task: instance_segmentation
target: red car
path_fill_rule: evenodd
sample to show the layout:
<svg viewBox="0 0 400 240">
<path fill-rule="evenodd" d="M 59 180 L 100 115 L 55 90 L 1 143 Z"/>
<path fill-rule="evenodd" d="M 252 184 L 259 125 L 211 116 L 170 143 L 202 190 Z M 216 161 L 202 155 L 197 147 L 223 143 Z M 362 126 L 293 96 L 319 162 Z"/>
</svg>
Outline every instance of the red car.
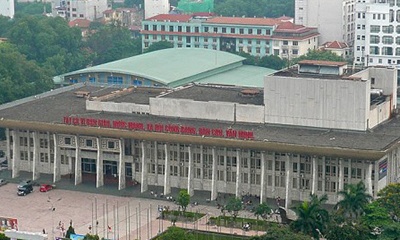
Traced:
<svg viewBox="0 0 400 240">
<path fill-rule="evenodd" d="M 53 189 L 53 186 L 48 184 L 42 184 L 40 187 L 40 192 L 46 192 Z"/>
</svg>

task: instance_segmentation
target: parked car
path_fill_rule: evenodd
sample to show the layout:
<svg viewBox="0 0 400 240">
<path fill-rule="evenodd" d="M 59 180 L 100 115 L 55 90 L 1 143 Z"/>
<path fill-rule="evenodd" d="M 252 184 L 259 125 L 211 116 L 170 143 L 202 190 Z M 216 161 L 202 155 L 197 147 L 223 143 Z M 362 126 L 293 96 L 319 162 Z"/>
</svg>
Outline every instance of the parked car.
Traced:
<svg viewBox="0 0 400 240">
<path fill-rule="evenodd" d="M 52 190 L 54 186 L 52 185 L 46 184 L 42 184 L 40 187 L 39 191 L 42 192 L 46 192 Z"/>
<path fill-rule="evenodd" d="M 6 180 L 2 179 L 0 179 L 0 186 L 4 185 L 8 183 Z"/>
<path fill-rule="evenodd" d="M 21 181 L 17 187 L 18 189 L 28 185 L 32 187 L 33 185 L 33 181 L 31 180 L 24 180 L 22 181 Z"/>
<path fill-rule="evenodd" d="M 17 195 L 20 196 L 24 196 L 32 192 L 33 190 L 33 189 L 32 185 L 23 185 L 25 186 L 18 187 L 18 190 Z"/>
</svg>

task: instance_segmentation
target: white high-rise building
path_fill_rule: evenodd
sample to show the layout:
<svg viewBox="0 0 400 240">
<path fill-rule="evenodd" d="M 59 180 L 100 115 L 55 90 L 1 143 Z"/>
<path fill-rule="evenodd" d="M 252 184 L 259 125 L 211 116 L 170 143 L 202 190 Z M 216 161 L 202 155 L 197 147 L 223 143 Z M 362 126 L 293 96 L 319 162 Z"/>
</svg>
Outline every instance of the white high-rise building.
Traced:
<svg viewBox="0 0 400 240">
<path fill-rule="evenodd" d="M 400 66 L 400 0 L 366 0 L 362 1 L 358 0 L 356 7 L 356 13 L 357 17 L 356 22 L 356 38 L 354 46 L 354 59 L 356 64 L 366 66 L 373 66 L 380 65 L 387 66 L 389 65 Z"/>
<path fill-rule="evenodd" d="M 170 9 L 170 7 L 169 0 L 146 0 L 144 1 L 145 13 L 145 19 L 161 14 L 168 14 Z"/>
<path fill-rule="evenodd" d="M 295 23 L 301 25 L 308 27 L 317 27 L 320 34 L 319 42 L 324 43 L 330 41 L 336 41 L 346 42 L 349 46 L 353 46 L 355 25 L 355 4 L 356 0 L 295 0 Z"/>
<path fill-rule="evenodd" d="M 14 0 L 0 0 L 0 15 L 6 16 L 12 18 L 14 17 L 15 9 L 14 4 Z"/>
</svg>

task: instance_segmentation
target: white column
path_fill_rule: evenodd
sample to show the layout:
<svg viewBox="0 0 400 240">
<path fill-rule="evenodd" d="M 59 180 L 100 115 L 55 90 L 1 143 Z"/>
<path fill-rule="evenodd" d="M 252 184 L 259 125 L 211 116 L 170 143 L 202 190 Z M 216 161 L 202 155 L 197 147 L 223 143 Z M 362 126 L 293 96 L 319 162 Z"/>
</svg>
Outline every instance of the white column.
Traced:
<svg viewBox="0 0 400 240">
<path fill-rule="evenodd" d="M 159 185 L 158 182 L 159 177 L 158 174 L 158 164 L 159 166 L 158 159 L 158 144 L 156 140 L 154 143 L 154 154 L 155 170 L 155 185 Z"/>
<path fill-rule="evenodd" d="M 313 156 L 312 161 L 312 187 L 311 192 L 312 194 L 316 194 L 318 181 L 318 170 L 317 157 L 315 156 Z M 299 185 L 301 184 L 299 181 Z"/>
<path fill-rule="evenodd" d="M 344 188 L 344 166 L 343 159 L 339 159 L 339 184 L 338 191 L 342 191 Z"/>
<path fill-rule="evenodd" d="M 54 183 L 60 180 L 61 180 L 61 173 L 60 166 L 61 168 L 60 155 L 60 148 L 58 144 L 58 138 L 57 134 L 53 134 L 54 150 L 54 166 L 53 177 L 53 181 Z M 49 145 L 50 147 L 50 144 Z"/>
<path fill-rule="evenodd" d="M 13 155 L 11 164 L 12 166 L 12 178 L 15 178 L 19 176 L 20 175 L 19 168 L 19 156 L 20 152 L 19 147 L 19 139 L 18 130 L 14 129 L 12 132 L 13 142 Z"/>
<path fill-rule="evenodd" d="M 379 189 L 378 189 L 379 173 L 379 166 L 378 161 L 375 161 L 373 165 L 375 167 L 373 167 L 375 171 L 374 174 L 374 184 L 375 188 L 373 192 L 374 193 L 373 196 L 375 199 L 377 196 L 377 194 Z"/>
<path fill-rule="evenodd" d="M 141 191 L 142 193 L 148 190 L 148 186 L 147 171 L 146 155 L 145 142 L 143 141 L 142 140 L 141 145 L 142 152 L 141 159 L 142 166 L 141 173 Z"/>
<path fill-rule="evenodd" d="M 119 142 L 120 151 L 119 156 L 119 182 L 118 189 L 120 190 L 125 188 L 126 186 L 125 168 L 125 158 L 124 139 L 120 139 Z"/>
<path fill-rule="evenodd" d="M 291 154 L 287 154 L 286 159 L 286 191 L 285 204 L 285 208 L 288 209 L 291 203 L 291 168 L 291 164 L 290 158 L 291 160 Z"/>
<path fill-rule="evenodd" d="M 325 155 L 322 160 L 322 194 L 325 194 L 326 188 L 325 189 L 326 173 L 326 164 Z"/>
<path fill-rule="evenodd" d="M 213 164 L 212 165 L 212 178 L 211 195 L 211 201 L 215 200 L 216 199 L 218 195 L 217 188 L 217 165 L 216 150 L 214 146 L 212 149 Z"/>
<path fill-rule="evenodd" d="M 204 150 L 203 145 L 200 145 L 200 167 L 201 165 L 200 170 L 200 179 L 202 179 L 202 181 L 200 181 L 201 187 L 201 188 L 199 189 L 204 190 L 203 182 L 204 176 L 205 167 L 204 166 L 204 156 L 203 152 Z"/>
<path fill-rule="evenodd" d="M 367 193 L 371 195 L 372 196 L 373 196 L 373 192 L 372 187 L 373 187 L 372 176 L 373 165 L 374 166 L 372 163 L 368 162 L 366 171 L 366 175 L 365 177 L 366 181 Z"/>
<path fill-rule="evenodd" d="M 171 193 L 170 180 L 170 170 L 169 153 L 169 144 L 167 143 L 164 145 L 165 149 L 165 167 L 164 184 L 164 195 L 170 194 Z"/>
<path fill-rule="evenodd" d="M 188 146 L 189 161 L 188 178 L 188 192 L 190 196 L 193 196 L 194 194 L 193 180 L 194 176 L 194 169 L 192 153 L 191 149 L 191 145 Z"/>
<path fill-rule="evenodd" d="M 267 187 L 266 178 L 266 165 L 267 165 L 265 161 L 265 152 L 261 152 L 261 184 L 260 199 L 260 203 L 266 202 L 266 185 Z"/>
<path fill-rule="evenodd" d="M 82 167 L 80 154 L 79 141 L 79 136 L 76 135 L 75 138 L 75 174 L 75 185 L 77 185 L 81 183 L 82 181 Z"/>
<path fill-rule="evenodd" d="M 102 187 L 104 185 L 104 181 L 103 162 L 103 154 L 101 144 L 101 138 L 99 137 L 96 138 L 97 147 L 97 151 L 96 168 L 96 188 Z"/>
<path fill-rule="evenodd" d="M 33 180 L 37 180 L 39 178 L 40 174 L 38 168 L 39 170 L 40 164 L 40 148 L 39 133 L 36 131 L 35 131 L 31 134 L 33 134 L 33 171 Z"/>
<path fill-rule="evenodd" d="M 235 196 L 240 199 L 241 195 L 240 188 L 241 172 L 241 161 L 240 156 L 241 150 L 239 149 L 238 148 L 236 152 L 237 154 L 237 160 L 236 177 L 236 178 Z"/>
<path fill-rule="evenodd" d="M 7 144 L 6 149 L 6 158 L 8 161 L 8 170 L 12 170 L 12 165 L 11 160 L 12 162 L 11 153 L 11 148 L 10 143 L 11 145 L 10 133 L 10 129 L 8 128 L 7 127 L 5 131 Z M 29 160 L 30 162 L 30 159 Z"/>
<path fill-rule="evenodd" d="M 28 137 L 27 135 L 27 150 L 28 148 L 27 153 L 28 165 L 31 172 L 33 172 L 33 161 L 31 161 L 31 158 L 34 156 L 31 156 L 31 133 L 28 129 L 27 133 Z"/>
<path fill-rule="evenodd" d="M 273 197 L 277 197 L 279 196 L 275 193 L 276 187 L 275 189 L 276 185 L 275 177 L 276 171 L 275 172 L 276 162 L 276 154 L 274 151 L 274 154 L 272 162 L 272 185 L 271 183 L 272 187 L 272 191 L 271 191 L 275 196 Z"/>
</svg>

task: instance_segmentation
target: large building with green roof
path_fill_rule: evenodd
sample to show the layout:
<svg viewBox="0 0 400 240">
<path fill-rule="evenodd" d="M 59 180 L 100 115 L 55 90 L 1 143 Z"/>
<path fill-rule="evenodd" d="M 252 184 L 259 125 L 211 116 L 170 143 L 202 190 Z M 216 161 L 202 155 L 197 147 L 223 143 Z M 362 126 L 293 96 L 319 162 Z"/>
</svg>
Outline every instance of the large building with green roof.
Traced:
<svg viewBox="0 0 400 240">
<path fill-rule="evenodd" d="M 72 84 L 82 82 L 86 82 L 102 84 L 109 84 L 123 87 L 130 86 L 163 87 L 172 88 L 192 83 L 200 83 L 219 84 L 252 87 L 263 87 L 263 77 L 276 71 L 267 68 L 243 65 L 244 58 L 237 55 L 225 52 L 205 49 L 181 49 L 171 48 L 148 53 L 127 58 L 91 67 L 67 73 L 54 78 L 55 83 L 62 84 Z"/>
</svg>

